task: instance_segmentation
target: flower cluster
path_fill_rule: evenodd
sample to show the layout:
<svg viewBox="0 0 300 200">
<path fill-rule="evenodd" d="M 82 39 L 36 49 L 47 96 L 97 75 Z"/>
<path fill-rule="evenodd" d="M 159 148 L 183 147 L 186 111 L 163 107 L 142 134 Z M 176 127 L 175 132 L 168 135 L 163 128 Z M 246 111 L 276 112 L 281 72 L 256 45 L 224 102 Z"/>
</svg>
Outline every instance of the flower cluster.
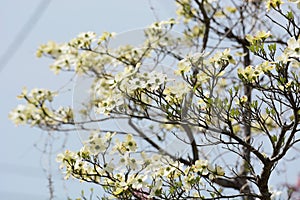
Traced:
<svg viewBox="0 0 300 200">
<path fill-rule="evenodd" d="M 106 64 L 111 63 L 111 59 L 107 56 L 104 55 L 100 57 L 98 53 L 94 52 L 101 47 L 102 43 L 106 42 L 115 34 L 106 32 L 102 35 L 97 38 L 97 35 L 93 32 L 85 32 L 78 35 L 78 36 L 67 43 L 58 44 L 52 41 L 51 41 L 46 44 L 41 45 L 38 49 L 36 53 L 37 57 L 41 57 L 42 55 L 49 56 L 56 60 L 50 65 L 50 69 L 56 74 L 59 74 L 61 70 L 68 71 L 74 71 L 80 74 L 85 72 L 92 71 L 100 72 Z M 98 46 L 94 47 L 93 48 L 93 44 L 98 40 Z"/>
<path fill-rule="evenodd" d="M 222 52 L 218 51 L 213 56 L 209 57 L 208 58 L 209 53 L 205 53 L 197 54 L 190 56 L 180 61 L 177 66 L 178 68 L 175 72 L 176 75 L 181 75 L 185 76 L 187 74 L 193 74 L 192 71 L 197 71 L 197 77 L 198 85 L 203 85 L 201 84 L 208 81 L 210 77 L 221 76 L 224 74 L 224 71 L 226 67 L 230 64 L 236 64 L 236 62 L 234 58 L 230 53 L 230 49 L 226 49 Z M 191 78 L 193 78 L 193 75 L 191 75 Z"/>
<path fill-rule="evenodd" d="M 179 105 L 185 96 L 190 90 L 191 89 L 189 85 L 185 82 L 174 82 L 174 84 L 172 85 L 167 86 L 163 92 L 164 95 L 166 95 L 166 100 L 170 103 L 174 103 L 176 104 L 179 103 Z"/>
<path fill-rule="evenodd" d="M 125 67 L 123 71 L 118 73 L 110 78 L 103 78 L 99 80 L 97 85 L 95 88 L 95 100 L 97 103 L 97 109 L 99 113 L 103 113 L 108 114 L 113 110 L 123 105 L 126 99 L 137 98 L 137 94 L 141 95 L 141 93 L 153 92 L 157 90 L 161 87 L 166 84 L 167 80 L 167 76 L 162 73 L 154 71 L 150 72 L 139 72 L 140 65 L 138 64 L 137 66 L 133 66 Z M 147 101 L 146 96 L 142 95 L 140 100 L 144 102 Z"/>
<path fill-rule="evenodd" d="M 95 88 L 95 95 L 96 109 L 98 113 L 105 114 L 109 114 L 111 111 L 119 106 L 123 105 L 124 101 L 124 99 L 123 95 L 119 90 L 115 89 L 115 85 L 112 79 L 107 79 L 103 78 L 98 81 L 98 82 Z"/>
<path fill-rule="evenodd" d="M 239 68 L 238 71 L 238 75 L 241 80 L 248 82 L 253 83 L 258 80 L 259 76 L 263 73 L 262 72 L 259 68 L 255 68 L 254 66 L 248 66 L 245 68 Z"/>
<path fill-rule="evenodd" d="M 215 68 L 219 69 L 219 72 L 224 70 L 230 62 L 230 64 L 236 64 L 236 62 L 232 55 L 230 53 L 230 49 L 226 49 L 222 52 L 218 52 L 213 55 L 209 60 L 210 64 L 212 64 Z"/>
<path fill-rule="evenodd" d="M 70 46 L 66 43 L 59 44 L 53 41 L 49 41 L 48 43 L 40 45 L 36 53 L 37 58 L 38 57 L 40 57 L 43 55 L 49 56 L 55 59 L 62 55 L 69 54 L 76 54 L 77 52 L 75 48 L 70 48 Z"/>
<path fill-rule="evenodd" d="M 90 181 L 99 184 L 109 185 L 111 194 L 115 197 L 129 197 L 137 193 L 144 196 L 145 194 L 148 198 L 155 197 L 160 197 L 180 191 L 182 191 L 184 196 L 189 196 L 200 197 L 200 193 L 192 193 L 197 187 L 202 186 L 204 181 L 214 180 L 216 178 L 225 175 L 224 170 L 219 166 L 212 167 L 207 160 L 197 160 L 194 165 L 187 167 L 181 163 L 173 160 L 166 156 L 155 154 L 149 155 L 143 151 L 138 157 L 135 153 L 138 147 L 132 135 L 126 135 L 122 142 L 117 138 L 113 139 L 114 133 L 109 132 L 104 135 L 97 133 L 92 133 L 90 137 L 84 144 L 83 148 L 78 152 L 74 152 L 67 150 L 57 156 L 57 160 L 60 164 L 60 168 L 65 170 L 65 178 L 73 177 L 85 181 Z"/>
<path fill-rule="evenodd" d="M 52 91 L 44 89 L 32 89 L 29 93 L 25 87 L 22 92 L 18 97 L 24 99 L 28 102 L 22 105 L 19 105 L 14 109 L 10 112 L 9 117 L 16 125 L 22 124 L 28 124 L 32 126 L 53 126 L 58 125 L 62 123 L 73 123 L 73 112 L 71 108 L 67 107 L 60 107 L 56 110 L 51 109 L 46 103 L 52 102 L 53 98 L 57 95 L 57 92 Z"/>
<path fill-rule="evenodd" d="M 246 38 L 250 43 L 251 44 L 256 44 L 264 41 L 271 36 L 270 32 L 267 32 L 263 30 L 264 31 L 258 31 L 254 36 L 252 35 L 247 35 Z"/>
<path fill-rule="evenodd" d="M 69 43 L 69 45 L 75 47 L 77 49 L 83 49 L 87 48 L 87 49 L 91 48 L 91 44 L 95 41 L 96 41 L 96 33 L 92 32 L 86 32 L 84 33 L 80 33 L 76 38 L 72 39 Z"/>
<path fill-rule="evenodd" d="M 154 50 L 154 49 L 164 51 L 168 49 L 174 49 L 174 47 L 178 45 L 181 41 L 181 37 L 176 37 L 171 31 L 171 30 L 176 23 L 177 25 L 177 21 L 175 19 L 171 18 L 171 19 L 164 21 L 156 22 L 152 24 L 144 30 L 144 34 L 146 38 L 141 48 L 139 49 L 145 49 L 143 53 L 147 52 L 146 56 L 149 57 L 150 55 L 149 47 Z"/>
</svg>

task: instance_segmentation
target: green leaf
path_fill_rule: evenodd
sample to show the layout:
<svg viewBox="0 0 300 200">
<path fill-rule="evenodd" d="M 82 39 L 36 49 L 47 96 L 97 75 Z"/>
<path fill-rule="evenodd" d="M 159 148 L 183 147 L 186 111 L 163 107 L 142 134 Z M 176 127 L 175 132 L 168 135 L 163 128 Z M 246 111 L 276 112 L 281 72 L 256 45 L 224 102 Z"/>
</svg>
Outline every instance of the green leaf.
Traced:
<svg viewBox="0 0 300 200">
<path fill-rule="evenodd" d="M 258 102 L 256 100 L 251 102 L 251 107 L 253 108 L 257 108 L 258 106 Z"/>
<path fill-rule="evenodd" d="M 277 136 L 275 135 L 272 136 L 272 141 L 275 142 L 277 141 Z"/>
<path fill-rule="evenodd" d="M 266 108 L 266 114 L 268 114 L 269 116 L 270 112 L 269 108 Z"/>
<path fill-rule="evenodd" d="M 290 11 L 288 12 L 287 12 L 286 16 L 289 20 L 293 20 L 294 18 L 294 16 L 292 12 Z"/>
<path fill-rule="evenodd" d="M 239 91 L 239 86 L 234 86 L 234 89 L 236 92 Z"/>
<path fill-rule="evenodd" d="M 268 45 L 268 48 L 270 52 L 275 52 L 276 50 L 276 44 L 275 43 L 273 44 Z"/>
</svg>

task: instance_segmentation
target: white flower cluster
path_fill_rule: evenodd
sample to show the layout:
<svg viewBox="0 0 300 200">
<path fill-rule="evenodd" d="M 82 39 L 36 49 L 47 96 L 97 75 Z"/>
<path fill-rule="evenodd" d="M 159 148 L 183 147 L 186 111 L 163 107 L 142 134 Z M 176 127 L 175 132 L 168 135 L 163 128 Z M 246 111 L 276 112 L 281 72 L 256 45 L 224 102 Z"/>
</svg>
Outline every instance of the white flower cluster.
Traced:
<svg viewBox="0 0 300 200">
<path fill-rule="evenodd" d="M 72 152 L 67 150 L 57 156 L 57 161 L 61 163 L 60 168 L 64 168 L 66 174 L 65 178 L 73 177 L 85 181 L 90 181 L 99 184 L 109 185 L 113 196 L 120 197 L 125 194 L 129 195 L 133 195 L 132 191 L 145 195 L 149 198 L 160 195 L 175 192 L 176 188 L 172 191 L 168 191 L 172 184 L 176 183 L 177 189 L 188 195 L 194 190 L 203 184 L 204 179 L 212 180 L 220 176 L 224 176 L 224 172 L 222 168 L 218 166 L 212 167 L 207 160 L 197 160 L 194 165 L 187 167 L 178 161 L 174 161 L 167 156 L 156 154 L 149 155 L 145 152 L 141 152 L 138 157 L 136 154 L 138 147 L 132 135 L 127 134 L 122 142 L 114 134 L 109 132 L 104 135 L 97 133 L 92 133 L 90 137 L 84 144 L 83 148 L 78 152 Z M 194 196 L 200 198 L 199 193 L 195 193 Z"/>
<path fill-rule="evenodd" d="M 274 60 L 273 62 L 269 61 L 265 61 L 256 66 L 248 66 L 245 68 L 239 68 L 238 71 L 238 75 L 241 80 L 248 82 L 253 83 L 258 80 L 260 76 L 273 74 L 274 72 L 275 66 L 282 67 L 289 63 L 292 64 L 290 65 L 296 69 L 294 70 L 298 70 L 300 66 L 300 39 L 297 40 L 293 37 L 287 41 L 288 46 L 284 49 L 283 53 L 277 58 L 276 63 Z M 264 38 L 269 37 L 270 33 L 261 32 L 256 36 L 253 38 Z M 250 35 L 248 38 L 249 41 L 257 40 L 259 39 L 250 39 Z M 287 87 L 288 87 L 292 84 L 288 83 Z M 281 90 L 283 90 L 282 87 L 284 86 L 281 86 Z M 292 72 L 295 73 L 297 72 Z"/>
<path fill-rule="evenodd" d="M 81 33 L 75 38 L 71 40 L 69 44 L 77 49 L 83 49 L 87 48 L 87 49 L 91 48 L 92 43 L 95 41 L 96 41 L 96 33 L 92 32 L 84 32 L 86 33 Z"/>
<path fill-rule="evenodd" d="M 49 127 L 63 123 L 73 123 L 73 113 L 70 107 L 60 107 L 56 110 L 50 109 L 47 105 L 47 103 L 52 102 L 53 98 L 57 93 L 49 90 L 43 89 L 32 89 L 29 93 L 25 87 L 22 92 L 18 97 L 24 99 L 28 102 L 22 105 L 19 105 L 14 109 L 10 112 L 9 117 L 16 125 L 23 124 L 29 124 L 32 126 L 36 125 L 41 126 L 49 126 Z"/>
<path fill-rule="evenodd" d="M 253 66 L 248 66 L 245 68 L 239 68 L 238 70 L 238 74 L 241 79 L 246 81 L 247 83 L 248 81 L 253 83 L 254 82 L 258 80 L 259 76 L 263 74 L 263 71 L 260 70 L 260 68 L 256 68 Z"/>
<path fill-rule="evenodd" d="M 99 80 L 95 88 L 95 99 L 97 103 L 97 109 L 98 113 L 104 114 L 108 114 L 114 109 L 124 105 L 126 99 L 134 98 L 138 98 L 138 95 L 142 95 L 140 101 L 149 103 L 146 93 L 154 92 L 160 89 L 165 86 L 168 81 L 167 76 L 162 73 L 154 71 L 150 72 L 140 72 L 140 65 L 138 64 L 137 66 L 133 66 L 125 67 L 123 71 L 116 74 L 116 75 L 109 78 L 103 78 Z M 173 92 L 180 92 L 179 94 L 184 92 L 187 90 L 180 90 L 183 88 L 174 88 Z M 173 89 L 171 88 L 166 88 L 165 91 Z"/>
<path fill-rule="evenodd" d="M 100 48 L 102 43 L 104 43 L 114 36 L 114 34 L 105 32 L 103 35 L 98 38 L 94 32 L 87 32 L 83 33 L 80 33 L 77 37 L 73 39 L 68 43 L 58 44 L 52 41 L 51 41 L 46 44 L 41 45 L 38 49 L 36 53 L 37 57 L 41 57 L 42 55 L 49 56 L 55 60 L 51 66 L 50 64 L 50 69 L 54 71 L 55 74 L 59 74 L 61 70 L 70 71 L 74 71 L 80 74 L 81 73 L 87 72 L 92 69 L 98 72 L 102 70 L 104 65 L 111 62 L 110 58 L 102 54 L 101 56 L 97 53 L 95 51 Z M 99 46 L 93 47 L 93 45 L 97 40 Z"/>
</svg>

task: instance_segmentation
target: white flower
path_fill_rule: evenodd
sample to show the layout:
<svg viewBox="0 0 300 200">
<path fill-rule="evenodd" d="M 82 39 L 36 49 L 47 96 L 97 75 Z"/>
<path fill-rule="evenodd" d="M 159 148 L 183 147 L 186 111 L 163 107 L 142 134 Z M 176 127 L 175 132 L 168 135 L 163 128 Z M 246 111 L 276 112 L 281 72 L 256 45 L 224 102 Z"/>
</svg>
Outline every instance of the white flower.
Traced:
<svg viewBox="0 0 300 200">
<path fill-rule="evenodd" d="M 146 181 L 148 177 L 147 175 L 143 175 L 139 174 L 136 178 L 135 176 L 135 179 L 132 185 L 133 188 L 136 189 L 140 189 L 144 187 L 147 187 L 148 185 L 148 183 Z"/>
<path fill-rule="evenodd" d="M 147 86 L 150 86 L 150 90 L 156 90 L 163 84 L 167 81 L 167 77 L 166 74 L 161 73 L 153 71 L 147 74 Z"/>
<path fill-rule="evenodd" d="M 166 95 L 166 100 L 170 102 L 175 101 L 179 101 L 183 99 L 186 94 L 190 91 L 190 88 L 188 84 L 184 82 L 174 82 L 173 85 L 169 86 L 167 86 L 163 92 L 164 95 Z"/>
<path fill-rule="evenodd" d="M 293 57 L 300 58 L 300 38 L 297 40 L 293 37 L 291 38 L 287 41 L 288 45 L 288 46 L 285 51 L 285 53 L 291 57 Z"/>
<path fill-rule="evenodd" d="M 135 78 L 131 80 L 129 80 L 129 84 L 127 88 L 127 89 L 131 90 L 135 90 L 141 88 L 141 89 L 145 88 L 147 84 L 146 83 L 145 81 L 140 79 L 141 78 Z"/>
<path fill-rule="evenodd" d="M 189 72 L 191 69 L 191 64 L 189 64 L 185 61 L 187 60 L 185 59 L 181 61 L 180 61 L 177 66 L 178 68 L 178 70 L 175 70 L 175 74 L 178 75 L 179 75 Z"/>
<path fill-rule="evenodd" d="M 134 139 L 132 134 L 127 134 L 126 136 L 126 140 L 124 142 L 124 146 L 127 148 L 132 152 L 136 151 L 137 149 L 137 144 L 135 140 Z"/>
</svg>

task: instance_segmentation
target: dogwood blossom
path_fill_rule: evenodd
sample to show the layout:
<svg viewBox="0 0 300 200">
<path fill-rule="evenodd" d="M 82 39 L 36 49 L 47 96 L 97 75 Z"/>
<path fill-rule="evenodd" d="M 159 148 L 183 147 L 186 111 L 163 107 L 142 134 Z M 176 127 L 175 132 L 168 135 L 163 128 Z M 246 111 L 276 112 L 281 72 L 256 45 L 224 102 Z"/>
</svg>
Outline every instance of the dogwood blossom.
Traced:
<svg viewBox="0 0 300 200">
<path fill-rule="evenodd" d="M 227 198 L 227 194 L 234 194 L 228 198 L 241 196 L 250 191 L 256 197 L 268 200 L 272 192 L 266 185 L 261 186 L 263 175 L 270 172 L 268 166 L 273 169 L 297 139 L 294 125 L 298 124 L 300 47 L 298 20 L 294 11 L 287 6 L 281 6 L 284 2 L 280 0 L 271 0 L 265 1 L 269 14 L 263 9 L 260 1 L 232 2 L 228 5 L 221 1 L 210 0 L 204 1 L 176 0 L 178 18 L 153 23 L 143 31 L 143 41 L 139 45 L 125 44 L 116 46 L 114 41 L 115 33 L 105 32 L 99 35 L 90 31 L 81 33 L 68 42 L 58 43 L 51 41 L 40 46 L 36 53 L 37 57 L 45 56 L 54 59 L 49 68 L 56 74 L 66 72 L 89 78 L 93 81 L 88 91 L 88 101 L 83 103 L 79 115 L 84 114 L 84 118 L 77 117 L 70 105 L 57 107 L 52 103 L 58 92 L 45 89 L 24 89 L 19 97 L 26 101 L 10 112 L 9 117 L 16 124 L 26 124 L 51 131 L 66 131 L 81 130 L 92 135 L 84 141 L 81 149 L 77 151 L 66 150 L 58 155 L 57 159 L 66 179 L 71 178 L 100 185 L 112 199 L 175 199 L 180 198 L 184 199 Z M 176 24 L 181 22 L 182 35 L 171 33 Z M 277 36 L 277 28 L 281 29 L 285 34 Z M 229 159 L 230 165 L 226 164 L 228 154 L 235 154 Z M 273 13 L 283 18 L 276 21 Z M 92 127 L 97 123 L 101 124 L 100 128 Z M 299 0 L 289 0 L 299 5 Z M 117 126 L 112 126 L 110 122 L 116 122 Z M 265 144 L 270 152 L 266 153 Z M 266 13 L 269 18 L 262 18 Z M 269 190 L 260 194 L 257 192 Z M 280 26 L 268 26 L 276 24 Z M 129 123 L 123 124 L 123 120 Z"/>
<path fill-rule="evenodd" d="M 63 153 L 58 154 L 57 158 L 57 162 L 61 163 L 60 168 L 65 170 L 66 178 L 72 177 L 91 181 L 98 183 L 109 184 L 113 190 L 113 194 L 117 196 L 132 189 L 144 189 L 140 191 L 147 191 L 149 197 L 159 196 L 162 192 L 168 192 L 165 186 L 166 180 L 171 181 L 175 181 L 184 180 L 184 185 L 178 185 L 179 187 L 183 187 L 185 192 L 189 193 L 196 185 L 201 184 L 201 178 L 195 174 L 200 174 L 204 176 L 211 175 L 211 177 L 222 176 L 224 175 L 224 171 L 218 165 L 214 168 L 208 165 L 208 161 L 199 160 L 190 168 L 185 168 L 184 165 L 171 159 L 167 156 L 159 155 L 153 155 L 149 157 L 144 152 L 142 157 L 134 157 L 133 155 L 137 148 L 136 143 L 131 135 L 125 136 L 124 140 L 119 142 L 118 138 L 115 143 L 113 139 L 114 134 L 108 133 L 104 136 L 97 133 L 91 133 L 90 137 L 84 144 L 84 148 L 79 152 L 74 152 L 67 150 Z M 117 149 L 117 151 L 112 151 L 113 159 L 103 164 L 97 164 L 92 160 L 97 159 L 99 153 L 103 153 L 112 149 Z M 120 151 L 120 147 L 125 147 L 125 151 Z M 113 162 L 118 160 L 118 168 Z M 143 171 L 143 174 L 138 173 Z"/>
</svg>

